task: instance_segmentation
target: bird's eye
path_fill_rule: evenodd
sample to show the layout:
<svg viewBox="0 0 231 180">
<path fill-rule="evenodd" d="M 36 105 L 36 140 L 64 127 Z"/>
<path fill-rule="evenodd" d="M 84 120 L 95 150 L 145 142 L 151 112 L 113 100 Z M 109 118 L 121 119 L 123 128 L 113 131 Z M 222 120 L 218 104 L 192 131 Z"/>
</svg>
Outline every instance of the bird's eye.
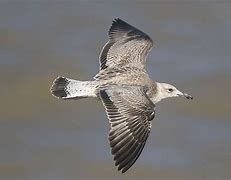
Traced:
<svg viewBox="0 0 231 180">
<path fill-rule="evenodd" d="M 174 90 L 171 88 L 169 88 L 168 91 L 171 92 Z"/>
</svg>

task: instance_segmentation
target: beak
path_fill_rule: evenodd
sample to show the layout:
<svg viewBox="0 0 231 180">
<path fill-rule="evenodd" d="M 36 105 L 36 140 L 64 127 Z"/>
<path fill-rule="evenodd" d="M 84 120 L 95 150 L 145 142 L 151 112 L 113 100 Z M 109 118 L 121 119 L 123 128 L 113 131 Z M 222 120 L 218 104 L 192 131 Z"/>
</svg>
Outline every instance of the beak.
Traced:
<svg viewBox="0 0 231 180">
<path fill-rule="evenodd" d="M 194 98 L 190 95 L 185 93 L 181 93 L 181 92 L 177 95 L 183 97 L 184 97 L 188 99 L 192 99 L 191 100 Z"/>
<path fill-rule="evenodd" d="M 192 99 L 191 100 L 194 98 L 190 95 L 185 93 L 183 93 L 183 96 L 188 99 Z"/>
</svg>

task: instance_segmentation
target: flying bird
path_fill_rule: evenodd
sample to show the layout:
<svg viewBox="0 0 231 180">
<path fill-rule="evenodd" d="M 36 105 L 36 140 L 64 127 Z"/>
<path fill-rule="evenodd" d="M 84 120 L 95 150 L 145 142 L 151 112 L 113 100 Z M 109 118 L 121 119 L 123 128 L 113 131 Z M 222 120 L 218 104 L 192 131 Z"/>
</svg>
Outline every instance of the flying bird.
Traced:
<svg viewBox="0 0 231 180">
<path fill-rule="evenodd" d="M 147 34 L 118 18 L 119 19 L 114 19 L 108 33 L 109 37 L 108 42 L 104 45 L 99 58 L 100 68 L 99 72 L 95 76 L 93 81 L 80 81 L 60 76 L 55 79 L 51 87 L 51 92 L 53 96 L 65 100 L 76 100 L 84 98 L 98 98 L 103 104 L 110 123 L 109 141 L 111 149 L 111 152 L 114 157 L 115 164 L 122 173 L 126 172 L 136 161 L 143 149 L 150 132 L 152 121 L 155 116 L 155 104 L 165 98 L 174 97 L 184 97 L 188 99 L 193 99 L 191 95 L 182 92 L 172 85 L 165 83 L 156 82 L 150 78 L 146 70 L 146 59 L 149 52 L 153 46 L 153 41 Z"/>
</svg>

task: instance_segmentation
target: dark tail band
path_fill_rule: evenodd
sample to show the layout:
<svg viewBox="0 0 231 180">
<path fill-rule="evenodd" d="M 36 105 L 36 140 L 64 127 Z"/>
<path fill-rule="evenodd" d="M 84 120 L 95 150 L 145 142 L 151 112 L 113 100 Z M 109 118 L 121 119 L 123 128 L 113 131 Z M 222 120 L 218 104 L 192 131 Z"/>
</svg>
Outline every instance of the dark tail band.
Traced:
<svg viewBox="0 0 231 180">
<path fill-rule="evenodd" d="M 52 86 L 50 90 L 51 90 L 52 95 L 54 95 L 56 97 L 60 98 L 67 97 L 68 93 L 67 95 L 68 91 L 67 93 L 66 88 L 69 83 L 68 79 L 64 77 L 60 77 L 62 76 L 58 77 L 54 80 L 54 81 Z"/>
</svg>

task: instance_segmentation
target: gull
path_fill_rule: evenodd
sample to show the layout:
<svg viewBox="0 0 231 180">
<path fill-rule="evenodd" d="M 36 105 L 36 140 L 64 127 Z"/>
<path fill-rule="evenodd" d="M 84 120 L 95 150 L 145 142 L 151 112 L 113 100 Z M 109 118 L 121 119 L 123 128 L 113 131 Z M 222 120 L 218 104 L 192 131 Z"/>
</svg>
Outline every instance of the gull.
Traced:
<svg viewBox="0 0 231 180">
<path fill-rule="evenodd" d="M 95 98 L 99 100 L 103 103 L 106 113 L 110 123 L 109 142 L 111 148 L 111 152 L 114 157 L 115 164 L 122 173 L 126 172 L 136 161 L 140 155 L 144 147 L 150 132 L 152 120 L 155 118 L 155 109 L 156 103 L 166 98 L 173 97 L 184 97 L 188 99 L 193 99 L 191 95 L 182 92 L 172 85 L 166 83 L 162 83 L 154 81 L 150 78 L 146 70 L 146 58 L 153 45 L 152 39 L 146 34 L 140 30 L 118 18 L 113 20 L 112 24 L 108 32 L 109 40 L 104 46 L 99 56 L 100 69 L 93 81 L 80 81 L 60 76 L 55 79 L 51 87 L 51 92 L 53 96 L 65 100 L 71 99 L 76 100 L 84 98 Z"/>
</svg>

